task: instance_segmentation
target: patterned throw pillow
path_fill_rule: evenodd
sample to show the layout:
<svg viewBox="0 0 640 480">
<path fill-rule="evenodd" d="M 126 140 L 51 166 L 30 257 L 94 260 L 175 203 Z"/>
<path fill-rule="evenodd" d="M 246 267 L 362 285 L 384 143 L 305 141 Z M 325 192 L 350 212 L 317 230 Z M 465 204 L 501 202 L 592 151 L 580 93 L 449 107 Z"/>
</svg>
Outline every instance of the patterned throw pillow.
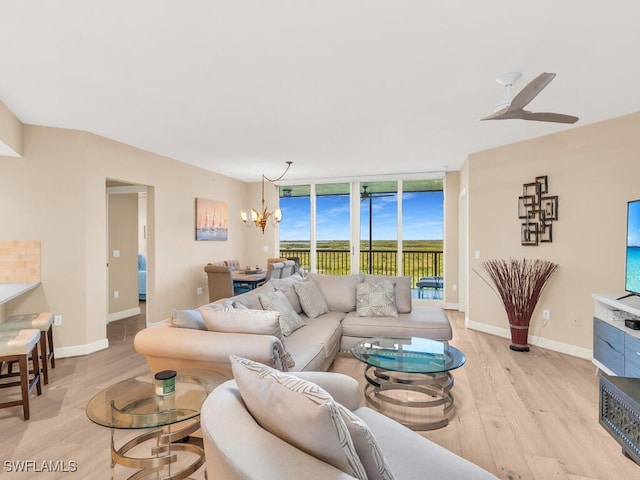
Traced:
<svg viewBox="0 0 640 480">
<path fill-rule="evenodd" d="M 303 281 L 299 274 L 295 274 L 288 277 L 280 279 L 273 279 L 269 282 L 274 286 L 277 291 L 281 291 L 284 293 L 296 312 L 296 313 L 300 313 L 303 311 L 299 301 L 298 296 L 294 288 L 294 284 Z"/>
<path fill-rule="evenodd" d="M 285 374 L 257 362 L 231 355 L 230 358 L 234 377 L 243 400 L 251 414 L 264 429 L 292 445 L 358 479 L 366 479 L 367 476 L 336 403 L 324 389 L 313 383 L 292 375 Z"/>
<path fill-rule="evenodd" d="M 295 310 L 283 292 L 279 291 L 267 293 L 259 295 L 260 302 L 264 310 L 279 312 L 280 325 L 283 335 L 288 336 L 297 329 L 303 327 L 305 323 Z"/>
<path fill-rule="evenodd" d="M 376 439 L 366 423 L 341 404 L 337 404 L 340 414 L 348 429 L 355 448 L 367 474 L 368 480 L 395 480 L 395 477 L 390 468 L 382 452 Z"/>
<path fill-rule="evenodd" d="M 365 274 L 363 281 L 369 283 L 375 283 L 386 280 L 394 282 L 395 294 L 395 300 L 398 313 L 410 313 L 412 310 L 411 285 L 411 276 L 399 276 L 393 277 L 382 275 L 373 275 Z"/>
<path fill-rule="evenodd" d="M 375 283 L 362 283 L 357 285 L 357 313 L 359 316 L 382 317 L 397 317 L 398 313 L 395 301 L 395 290 L 392 281 L 382 281 Z"/>
<path fill-rule="evenodd" d="M 329 310 L 327 303 L 315 282 L 311 281 L 302 281 L 294 284 L 294 289 L 298 296 L 302 309 L 308 318 L 314 318 L 328 312 Z"/>
<path fill-rule="evenodd" d="M 200 311 L 208 330 L 211 331 L 231 333 L 249 333 L 275 336 L 279 340 L 280 346 L 278 352 L 284 369 L 292 368 L 296 363 L 286 345 L 285 340 L 280 327 L 279 314 L 275 312 L 245 309 L 241 310 L 233 309 L 213 309 L 201 308 Z"/>
</svg>

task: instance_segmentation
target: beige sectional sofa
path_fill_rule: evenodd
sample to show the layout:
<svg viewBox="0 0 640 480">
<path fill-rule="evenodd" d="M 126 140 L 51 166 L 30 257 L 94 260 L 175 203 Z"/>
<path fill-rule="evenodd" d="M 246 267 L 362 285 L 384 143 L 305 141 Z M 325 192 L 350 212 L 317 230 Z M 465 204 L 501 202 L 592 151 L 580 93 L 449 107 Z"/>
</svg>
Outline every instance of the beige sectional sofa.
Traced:
<svg viewBox="0 0 640 480">
<path fill-rule="evenodd" d="M 412 305 L 409 278 L 360 275 L 332 276 L 309 274 L 305 280 L 296 276 L 270 281 L 252 291 L 204 305 L 196 310 L 174 311 L 169 319 L 140 331 L 135 338 L 135 350 L 145 355 L 152 371 L 196 368 L 216 371 L 231 379 L 214 389 L 201 408 L 201 425 L 208 473 L 218 479 L 299 479 L 312 480 L 368 478 L 373 480 L 454 479 L 496 479 L 493 475 L 370 408 L 359 406 L 360 394 L 356 380 L 342 374 L 326 372 L 340 350 L 347 351 L 359 340 L 376 336 L 410 337 L 417 336 L 446 341 L 452 338 L 451 326 L 443 310 L 435 307 Z M 356 472 L 335 463 L 333 456 L 327 460 L 326 452 L 340 453 L 350 441 L 355 451 L 353 455 L 366 471 Z M 331 400 L 353 416 L 350 423 L 318 408 L 316 387 L 325 390 Z M 257 382 L 289 376 L 272 390 L 264 384 L 256 384 L 238 370 L 239 356 L 242 361 L 271 371 L 254 377 Z M 291 376 L 313 383 L 293 390 L 309 394 L 307 399 L 292 399 L 289 392 L 281 398 L 282 384 L 291 387 Z M 326 432 L 343 421 L 350 431 L 332 436 Z M 287 308 L 280 312 L 274 299 L 286 298 Z M 289 354 L 296 364 L 286 367 Z M 376 452 L 369 452 L 372 442 L 378 446 Z M 304 437 L 301 443 L 290 435 Z M 263 416 L 257 415 L 256 406 L 263 411 Z M 376 473 L 382 459 L 383 469 Z"/>
<path fill-rule="evenodd" d="M 304 281 L 298 275 L 268 282 L 256 289 L 233 297 L 218 300 L 192 311 L 174 311 L 172 317 L 140 331 L 135 338 L 135 349 L 145 356 L 152 371 L 168 369 L 203 369 L 216 371 L 232 379 L 229 355 L 235 354 L 275 367 L 282 367 L 280 340 L 272 335 L 210 331 L 195 322 L 184 321 L 184 317 L 196 316 L 204 310 L 219 308 L 224 306 L 237 309 L 245 307 L 252 310 L 263 309 L 260 296 L 277 291 L 284 293 L 292 307 L 304 322 L 304 326 L 296 329 L 283 340 L 295 363 L 291 371 L 326 371 L 339 351 L 348 351 L 358 341 L 376 336 L 407 337 L 416 336 L 445 341 L 452 340 L 452 329 L 443 309 L 436 307 L 411 305 L 410 277 L 386 277 L 360 274 L 348 275 L 323 275 L 310 273 Z M 397 316 L 379 316 L 363 315 L 358 306 L 358 286 L 364 289 L 384 281 L 393 284 L 392 302 L 396 305 Z M 316 297 L 296 293 L 296 284 L 314 282 L 303 287 L 314 287 Z M 315 306 L 326 302 L 326 312 L 316 315 Z"/>
</svg>

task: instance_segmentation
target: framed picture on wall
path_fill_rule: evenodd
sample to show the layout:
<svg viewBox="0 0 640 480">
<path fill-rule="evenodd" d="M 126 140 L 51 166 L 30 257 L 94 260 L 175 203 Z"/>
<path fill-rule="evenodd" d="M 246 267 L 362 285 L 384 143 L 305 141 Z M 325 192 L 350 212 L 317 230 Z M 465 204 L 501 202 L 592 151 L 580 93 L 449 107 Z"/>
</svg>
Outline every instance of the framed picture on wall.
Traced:
<svg viewBox="0 0 640 480">
<path fill-rule="evenodd" d="M 228 238 L 228 205 L 224 202 L 200 198 L 196 198 L 196 218 L 195 239 L 198 241 L 226 241 Z"/>
<path fill-rule="evenodd" d="M 518 218 L 522 219 L 529 218 L 534 218 L 533 211 L 535 196 L 525 195 L 527 196 L 522 196 L 518 197 Z"/>
<path fill-rule="evenodd" d="M 538 245 L 538 236 L 537 223 L 530 222 L 526 222 L 521 224 L 521 245 L 526 246 L 533 246 Z"/>
<path fill-rule="evenodd" d="M 554 221 L 558 219 L 558 196 L 548 196 L 546 197 L 542 197 L 541 202 L 541 210 L 545 212 L 545 219 Z"/>
</svg>

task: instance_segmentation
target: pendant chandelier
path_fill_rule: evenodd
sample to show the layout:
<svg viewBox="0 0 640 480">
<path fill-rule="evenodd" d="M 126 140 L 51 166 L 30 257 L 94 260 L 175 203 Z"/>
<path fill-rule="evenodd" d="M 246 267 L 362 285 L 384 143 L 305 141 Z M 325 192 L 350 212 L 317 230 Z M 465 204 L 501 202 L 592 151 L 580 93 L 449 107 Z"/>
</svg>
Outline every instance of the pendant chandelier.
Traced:
<svg viewBox="0 0 640 480">
<path fill-rule="evenodd" d="M 251 209 L 251 218 L 250 222 L 246 211 L 241 211 L 240 213 L 242 222 L 248 227 L 256 226 L 261 228 L 263 235 L 266 226 L 269 221 L 275 228 L 282 219 L 282 210 L 278 207 L 273 211 L 269 211 L 265 203 L 264 194 L 265 180 L 273 183 L 283 178 L 293 162 L 291 161 L 286 161 L 287 166 L 284 172 L 278 177 L 274 179 L 271 179 L 262 174 L 262 186 L 261 209 L 259 210 Z"/>
</svg>

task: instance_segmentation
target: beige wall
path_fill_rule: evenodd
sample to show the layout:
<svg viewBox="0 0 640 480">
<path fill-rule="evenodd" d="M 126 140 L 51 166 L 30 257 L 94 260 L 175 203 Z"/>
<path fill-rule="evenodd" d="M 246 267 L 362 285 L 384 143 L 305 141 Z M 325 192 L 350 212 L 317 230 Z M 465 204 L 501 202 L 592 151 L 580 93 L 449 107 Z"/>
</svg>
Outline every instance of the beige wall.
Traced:
<svg viewBox="0 0 640 480">
<path fill-rule="evenodd" d="M 106 346 L 107 289 L 106 260 L 106 206 L 105 183 L 107 178 L 149 186 L 148 302 L 147 307 L 148 321 L 155 322 L 165 318 L 172 308 L 187 308 L 206 303 L 206 283 L 203 267 L 207 262 L 227 258 L 242 258 L 247 248 L 245 228 L 235 216 L 230 214 L 228 242 L 198 242 L 194 241 L 195 197 L 227 201 L 230 212 L 237 212 L 248 192 L 245 183 L 85 132 L 27 125 L 23 130 L 23 159 L 0 157 L 0 204 L 5 206 L 0 212 L 0 240 L 40 240 L 42 244 L 42 286 L 6 305 L 5 314 L 47 309 L 63 316 L 63 325 L 54 329 L 56 345 L 62 356 L 87 353 Z M 202 296 L 195 296 L 198 285 L 204 288 Z"/>
<path fill-rule="evenodd" d="M 131 316 L 126 313 L 139 308 L 138 282 L 138 193 L 108 193 L 108 244 L 107 248 L 108 276 L 108 319 L 114 318 L 114 314 L 122 312 L 124 316 Z M 124 318 L 120 315 L 116 315 L 115 319 Z M 118 292 L 117 299 L 113 292 Z M 113 252 L 117 250 L 117 255 Z"/>
<path fill-rule="evenodd" d="M 626 201 L 640 197 L 640 112 L 608 121 L 567 130 L 561 133 L 470 155 L 461 172 L 461 187 L 468 193 L 469 271 L 469 291 L 467 321 L 471 327 L 508 337 L 506 315 L 498 298 L 481 278 L 480 261 L 493 258 L 538 258 L 557 262 L 560 268 L 548 285 L 535 312 L 530 333 L 530 342 L 588 358 L 591 354 L 592 340 L 593 292 L 623 293 L 625 265 Z M 534 247 L 520 245 L 520 221 L 517 217 L 517 199 L 522 191 L 522 185 L 541 175 L 548 175 L 550 194 L 559 195 L 559 220 L 553 225 L 553 242 Z M 542 320 L 542 309 L 551 310 L 551 319 L 545 324 Z M 476 251 L 480 252 L 480 260 L 473 258 Z"/>
<path fill-rule="evenodd" d="M 247 247 L 246 255 L 240 259 L 241 265 L 260 266 L 266 267 L 266 262 L 267 258 L 277 256 L 278 248 L 278 229 L 268 223 L 263 234 L 259 228 L 254 226 L 250 228 L 244 227 L 246 231 Z M 259 210 L 261 206 L 261 192 L 262 184 L 259 182 L 248 184 L 248 194 L 243 203 L 242 209 L 249 213 L 251 208 Z M 273 211 L 278 203 L 278 189 L 272 184 L 267 182 L 265 185 L 265 203 L 269 211 Z M 240 218 L 239 208 L 237 211 L 230 212 L 230 215 Z"/>
</svg>

